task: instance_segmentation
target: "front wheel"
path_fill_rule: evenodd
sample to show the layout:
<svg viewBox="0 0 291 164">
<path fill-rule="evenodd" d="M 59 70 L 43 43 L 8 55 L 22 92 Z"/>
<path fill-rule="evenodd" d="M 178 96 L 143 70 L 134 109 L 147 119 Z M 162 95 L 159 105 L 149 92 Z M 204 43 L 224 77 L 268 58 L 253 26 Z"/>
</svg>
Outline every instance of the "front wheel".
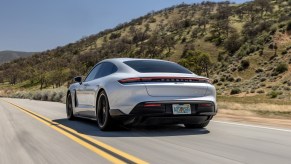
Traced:
<svg viewBox="0 0 291 164">
<path fill-rule="evenodd" d="M 101 92 L 98 97 L 97 105 L 97 109 L 96 116 L 98 127 L 101 129 L 99 130 L 106 131 L 111 130 L 113 126 L 113 122 L 111 117 L 109 113 L 109 104 L 107 96 L 105 92 L 106 91 L 101 91 Z"/>
<path fill-rule="evenodd" d="M 73 107 L 71 93 L 68 93 L 66 101 L 66 108 L 67 118 L 70 120 L 74 120 L 75 118 L 74 114 L 73 113 Z"/>
<path fill-rule="evenodd" d="M 206 127 L 209 123 L 211 121 L 206 121 L 206 122 L 198 124 L 185 124 L 183 125 L 187 128 L 194 129 L 200 129 Z"/>
</svg>

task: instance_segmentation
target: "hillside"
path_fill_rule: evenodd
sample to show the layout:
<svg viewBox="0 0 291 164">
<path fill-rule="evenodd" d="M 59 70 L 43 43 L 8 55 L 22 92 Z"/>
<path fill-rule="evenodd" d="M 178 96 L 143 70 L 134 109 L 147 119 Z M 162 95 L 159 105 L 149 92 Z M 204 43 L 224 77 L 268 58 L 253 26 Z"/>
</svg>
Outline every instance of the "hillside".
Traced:
<svg viewBox="0 0 291 164">
<path fill-rule="evenodd" d="M 8 62 L 9 62 L 18 58 L 31 56 L 31 55 L 35 54 L 32 52 L 28 52 L 12 51 L 0 51 L 0 64 L 2 64 Z"/>
<path fill-rule="evenodd" d="M 4 82 L 5 88 L 10 87 L 15 89 L 60 87 L 68 84 L 73 77 L 79 75 L 85 75 L 89 68 L 102 59 L 116 57 L 156 58 L 174 61 L 180 63 L 199 75 L 207 76 L 212 79 L 217 88 L 218 95 L 233 95 L 237 97 L 254 96 L 266 98 L 290 99 L 291 77 L 291 0 L 255 0 L 255 1 L 242 4 L 204 2 L 200 4 L 182 4 L 159 11 L 150 13 L 142 17 L 133 20 L 128 23 L 121 24 L 114 28 L 83 38 L 77 42 L 37 54 L 27 58 L 0 65 L 0 81 Z"/>
</svg>

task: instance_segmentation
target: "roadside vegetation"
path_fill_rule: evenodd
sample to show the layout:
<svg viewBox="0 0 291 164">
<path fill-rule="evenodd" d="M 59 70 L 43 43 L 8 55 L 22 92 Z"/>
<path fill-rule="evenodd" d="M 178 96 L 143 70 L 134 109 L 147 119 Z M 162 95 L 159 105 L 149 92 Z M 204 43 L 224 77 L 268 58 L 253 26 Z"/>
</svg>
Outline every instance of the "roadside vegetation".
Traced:
<svg viewBox="0 0 291 164">
<path fill-rule="evenodd" d="M 66 93 L 67 89 L 64 87 L 60 87 L 62 88 L 54 89 L 50 89 L 36 90 L 32 90 L 16 91 L 6 92 L 4 95 L 2 92 L 2 96 L 13 98 L 28 99 L 33 100 L 48 101 L 65 103 L 66 101 Z"/>
</svg>

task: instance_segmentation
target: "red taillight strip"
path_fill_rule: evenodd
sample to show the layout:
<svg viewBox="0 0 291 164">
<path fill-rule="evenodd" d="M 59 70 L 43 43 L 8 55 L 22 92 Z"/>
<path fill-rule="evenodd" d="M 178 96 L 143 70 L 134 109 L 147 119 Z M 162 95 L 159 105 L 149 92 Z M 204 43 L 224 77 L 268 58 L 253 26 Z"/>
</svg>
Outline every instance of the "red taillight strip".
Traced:
<svg viewBox="0 0 291 164">
<path fill-rule="evenodd" d="M 128 78 L 120 80 L 119 81 L 120 83 L 124 83 L 141 82 L 151 82 L 151 81 L 160 79 L 161 81 L 166 80 L 163 82 L 180 82 L 178 81 L 185 82 L 203 82 L 210 83 L 209 79 L 203 78 L 199 78 L 183 77 L 139 77 L 135 78 Z"/>
<path fill-rule="evenodd" d="M 202 104 L 198 104 L 198 106 L 203 107 L 211 107 L 213 105 L 209 103 L 204 103 Z"/>
<path fill-rule="evenodd" d="M 147 103 L 143 105 L 145 106 L 143 107 L 160 107 L 161 105 L 162 104 L 152 103 Z"/>
<path fill-rule="evenodd" d="M 119 80 L 120 83 L 127 83 L 136 82 L 140 82 L 141 80 L 141 78 L 129 78 L 125 79 Z"/>
</svg>

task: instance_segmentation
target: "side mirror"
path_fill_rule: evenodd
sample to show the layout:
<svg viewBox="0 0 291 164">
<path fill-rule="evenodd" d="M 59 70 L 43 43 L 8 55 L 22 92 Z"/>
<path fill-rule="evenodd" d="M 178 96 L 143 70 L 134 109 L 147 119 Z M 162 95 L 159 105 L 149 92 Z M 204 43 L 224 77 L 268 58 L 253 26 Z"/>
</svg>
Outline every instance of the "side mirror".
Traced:
<svg viewBox="0 0 291 164">
<path fill-rule="evenodd" d="M 75 82 L 82 83 L 82 77 L 80 76 L 78 76 L 74 78 Z"/>
</svg>

